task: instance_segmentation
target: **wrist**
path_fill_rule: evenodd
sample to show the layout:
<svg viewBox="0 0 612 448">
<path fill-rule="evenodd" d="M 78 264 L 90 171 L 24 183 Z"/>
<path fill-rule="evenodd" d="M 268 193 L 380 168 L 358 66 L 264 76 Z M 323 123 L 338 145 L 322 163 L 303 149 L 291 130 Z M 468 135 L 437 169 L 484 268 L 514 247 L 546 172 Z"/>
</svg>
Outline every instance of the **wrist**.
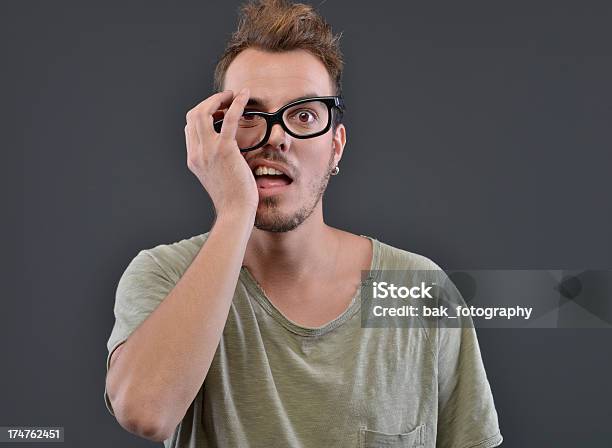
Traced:
<svg viewBox="0 0 612 448">
<path fill-rule="evenodd" d="M 238 206 L 219 212 L 215 209 L 215 223 L 220 222 L 225 224 L 236 223 L 246 223 L 253 227 L 257 210 L 257 207 L 249 206 Z"/>
</svg>

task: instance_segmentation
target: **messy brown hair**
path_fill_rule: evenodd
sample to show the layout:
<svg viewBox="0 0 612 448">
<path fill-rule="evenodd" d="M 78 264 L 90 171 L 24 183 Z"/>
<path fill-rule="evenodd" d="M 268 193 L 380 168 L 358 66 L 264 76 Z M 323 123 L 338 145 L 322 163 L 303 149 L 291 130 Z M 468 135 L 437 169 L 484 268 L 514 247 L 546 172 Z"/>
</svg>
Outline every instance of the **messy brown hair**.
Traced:
<svg viewBox="0 0 612 448">
<path fill-rule="evenodd" d="M 250 47 L 272 52 L 290 51 L 296 49 L 302 49 L 308 51 L 322 61 L 326 68 L 335 87 L 336 95 L 342 95 L 342 82 L 343 58 L 340 48 L 339 41 L 342 33 L 334 35 L 330 26 L 312 6 L 300 3 L 292 3 L 286 0 L 253 0 L 240 6 L 240 18 L 237 30 L 233 34 L 216 66 L 214 77 L 214 86 L 217 91 L 222 91 L 224 78 L 229 65 L 240 52 Z"/>
</svg>

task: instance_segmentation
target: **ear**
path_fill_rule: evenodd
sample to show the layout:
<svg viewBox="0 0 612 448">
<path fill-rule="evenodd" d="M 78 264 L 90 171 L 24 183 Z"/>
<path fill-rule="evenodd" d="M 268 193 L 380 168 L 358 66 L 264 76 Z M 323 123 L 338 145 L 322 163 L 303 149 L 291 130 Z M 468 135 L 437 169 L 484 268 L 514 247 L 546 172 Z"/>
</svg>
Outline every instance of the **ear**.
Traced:
<svg viewBox="0 0 612 448">
<path fill-rule="evenodd" d="M 344 148 L 346 144 L 346 129 L 343 124 L 339 124 L 337 127 L 333 136 L 332 143 L 335 155 L 334 156 L 334 166 L 339 164 L 343 154 Z"/>
</svg>

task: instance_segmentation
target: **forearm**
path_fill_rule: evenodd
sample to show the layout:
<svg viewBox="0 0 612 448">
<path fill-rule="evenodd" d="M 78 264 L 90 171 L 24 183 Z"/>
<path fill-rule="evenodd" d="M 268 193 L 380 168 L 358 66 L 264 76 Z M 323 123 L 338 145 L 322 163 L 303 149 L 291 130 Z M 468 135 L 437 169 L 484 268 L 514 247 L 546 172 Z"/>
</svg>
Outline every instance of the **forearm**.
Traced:
<svg viewBox="0 0 612 448">
<path fill-rule="evenodd" d="M 206 377 L 224 328 L 244 257 L 247 243 L 253 227 L 254 214 L 241 213 L 218 217 L 205 243 L 184 274 L 169 294 L 139 327 L 134 331 L 123 345 L 121 356 L 116 359 L 108 373 L 107 388 L 118 420 L 133 432 L 146 432 L 145 437 L 151 437 L 155 434 L 167 435 L 182 419 Z"/>
</svg>

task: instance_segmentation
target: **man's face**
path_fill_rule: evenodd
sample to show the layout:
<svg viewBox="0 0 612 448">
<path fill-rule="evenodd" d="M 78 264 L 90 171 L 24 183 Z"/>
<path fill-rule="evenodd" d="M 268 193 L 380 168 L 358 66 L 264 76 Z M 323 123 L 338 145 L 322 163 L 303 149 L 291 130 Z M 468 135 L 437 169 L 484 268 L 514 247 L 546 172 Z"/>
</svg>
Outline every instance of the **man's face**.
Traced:
<svg viewBox="0 0 612 448">
<path fill-rule="evenodd" d="M 345 144 L 345 126 L 339 125 L 335 132 L 331 129 L 323 135 L 308 139 L 296 139 L 285 132 L 277 123 L 272 129 L 268 142 L 259 149 L 243 154 L 250 166 L 256 161 L 265 160 L 279 164 L 293 180 L 289 185 L 273 188 L 262 188 L 261 179 L 257 180 L 260 199 L 254 225 L 259 229 L 272 232 L 284 232 L 292 230 L 301 224 L 320 204 L 320 200 L 327 186 L 330 173 L 339 161 Z M 335 94 L 331 79 L 323 63 L 316 57 L 304 50 L 274 53 L 248 48 L 240 53 L 228 67 L 224 81 L 224 89 L 236 92 L 245 87 L 250 88 L 250 99 L 256 99 L 261 105 L 247 105 L 246 109 L 273 112 L 291 101 L 304 96 L 331 96 Z"/>
</svg>

